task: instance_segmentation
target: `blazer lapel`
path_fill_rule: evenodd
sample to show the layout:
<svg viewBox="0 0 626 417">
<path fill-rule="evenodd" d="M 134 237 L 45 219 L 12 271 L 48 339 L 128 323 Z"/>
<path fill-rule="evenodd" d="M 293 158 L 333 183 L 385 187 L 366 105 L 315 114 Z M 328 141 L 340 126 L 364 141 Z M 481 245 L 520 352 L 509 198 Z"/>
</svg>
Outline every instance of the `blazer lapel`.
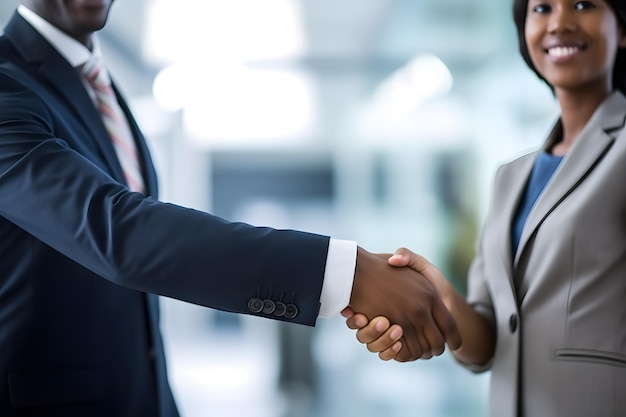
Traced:
<svg viewBox="0 0 626 417">
<path fill-rule="evenodd" d="M 617 92 L 607 98 L 596 111 L 573 146 L 563 160 L 530 212 L 523 230 L 519 246 L 514 261 L 516 266 L 529 241 L 546 218 L 562 201 L 578 187 L 593 170 L 602 159 L 614 142 L 616 132 L 622 129 L 625 121 L 626 107 L 626 99 L 621 93 Z M 555 137 L 554 132 L 545 144 L 543 149 L 548 149 L 554 143 Z M 555 129 L 560 128 L 559 124 Z"/>
<path fill-rule="evenodd" d="M 57 97 L 62 98 L 73 112 L 95 139 L 102 158 L 106 162 L 109 174 L 118 180 L 124 182 L 125 177 L 109 135 L 79 76 L 78 72 L 35 30 L 20 16 L 20 15 L 15 13 L 5 29 L 5 36 L 11 41 L 30 67 L 27 71 L 34 75 L 36 79 L 43 80 L 55 92 Z"/>
<path fill-rule="evenodd" d="M 156 173 L 146 141 L 131 112 L 126 101 L 117 87 L 115 82 L 112 80 L 112 86 L 114 90 L 120 106 L 127 120 L 136 145 L 138 156 L 145 185 L 145 195 L 157 198 L 158 194 L 158 183 Z"/>
<path fill-rule="evenodd" d="M 494 191 L 494 199 L 499 202 L 498 207 L 493 208 L 498 211 L 492 215 L 496 220 L 496 229 L 506 231 L 499 234 L 498 251 L 499 249 L 502 255 L 498 258 L 503 260 L 503 266 L 510 281 L 511 287 L 514 288 L 513 277 L 512 226 L 515 214 L 536 159 L 539 152 L 537 151 L 526 155 L 502 167 L 502 171 L 499 176 L 499 180 Z"/>
</svg>

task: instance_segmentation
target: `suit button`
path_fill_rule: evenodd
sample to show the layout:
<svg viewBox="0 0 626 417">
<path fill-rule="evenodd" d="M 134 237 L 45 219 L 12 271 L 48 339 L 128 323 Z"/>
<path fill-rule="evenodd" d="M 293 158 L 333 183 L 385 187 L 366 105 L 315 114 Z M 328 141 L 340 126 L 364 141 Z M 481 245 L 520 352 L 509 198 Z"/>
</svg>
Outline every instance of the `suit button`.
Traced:
<svg viewBox="0 0 626 417">
<path fill-rule="evenodd" d="M 298 313 L 298 308 L 293 304 L 288 304 L 287 306 L 286 304 L 286 309 L 284 315 L 286 318 L 291 319 L 295 318 Z"/>
<path fill-rule="evenodd" d="M 509 321 L 509 325 L 511 333 L 515 333 L 516 329 L 517 331 L 518 323 L 518 318 L 516 314 L 512 314 L 510 317 Z"/>
<path fill-rule="evenodd" d="M 276 308 L 276 307 L 275 303 L 271 300 L 270 299 L 267 299 L 263 300 L 263 310 L 262 310 L 264 314 L 270 314 L 274 312 Z"/>
<path fill-rule="evenodd" d="M 276 304 L 276 308 L 273 314 L 278 317 L 285 315 L 286 311 L 286 305 L 282 302 L 279 301 L 274 304 Z"/>
<path fill-rule="evenodd" d="M 249 300 L 248 305 L 249 310 L 254 313 L 258 313 L 262 311 L 264 306 L 263 304 L 264 304 L 262 300 L 258 297 L 254 297 Z"/>
</svg>

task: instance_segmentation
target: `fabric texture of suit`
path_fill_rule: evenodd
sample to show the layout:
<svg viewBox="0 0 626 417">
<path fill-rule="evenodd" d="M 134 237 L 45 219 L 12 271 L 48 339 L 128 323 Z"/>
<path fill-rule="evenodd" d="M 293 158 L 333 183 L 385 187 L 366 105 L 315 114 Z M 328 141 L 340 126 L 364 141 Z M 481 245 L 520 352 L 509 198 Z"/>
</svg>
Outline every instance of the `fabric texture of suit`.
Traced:
<svg viewBox="0 0 626 417">
<path fill-rule="evenodd" d="M 158 321 L 158 300 L 154 293 L 226 311 L 264 316 L 312 326 L 317 318 L 329 238 L 295 231 L 281 231 L 228 222 L 205 213 L 157 201 L 157 185 L 155 172 L 144 140 L 118 90 L 118 98 L 132 128 L 141 159 L 148 197 L 126 190 L 124 177 L 107 132 L 77 73 L 20 15 L 14 14 L 0 40 L 0 237 L 0 415 L 9 416 L 172 417 L 178 415 L 168 384 Z M 294 318 L 251 312 L 247 304 L 253 296 L 278 299 L 280 294 L 299 309 Z"/>
<path fill-rule="evenodd" d="M 491 369 L 490 412 L 491 417 L 611 417 L 626 416 L 626 191 L 626 98 L 616 91 L 598 108 L 532 208 L 523 230 L 518 251 L 513 256 L 511 246 L 511 224 L 538 152 L 531 153 L 501 167 L 497 172 L 491 205 L 478 247 L 478 254 L 470 270 L 468 300 L 494 321 L 497 331 L 496 353 L 491 363 L 479 370 Z M 558 121 L 543 149 L 548 150 L 561 135 Z"/>
</svg>

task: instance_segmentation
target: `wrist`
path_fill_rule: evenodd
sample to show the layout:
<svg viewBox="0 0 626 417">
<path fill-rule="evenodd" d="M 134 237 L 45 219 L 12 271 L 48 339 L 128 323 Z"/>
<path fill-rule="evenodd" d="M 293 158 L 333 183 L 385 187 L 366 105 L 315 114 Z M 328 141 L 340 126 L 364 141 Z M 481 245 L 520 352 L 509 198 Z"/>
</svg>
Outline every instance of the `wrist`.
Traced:
<svg viewBox="0 0 626 417">
<path fill-rule="evenodd" d="M 351 306 L 355 300 L 358 300 L 364 287 L 367 285 L 362 282 L 367 279 L 367 273 L 366 273 L 368 265 L 370 253 L 364 249 L 359 246 L 357 246 L 355 269 L 352 287 L 349 301 Z"/>
<path fill-rule="evenodd" d="M 444 304 L 448 310 L 452 311 L 456 290 L 452 285 L 442 274 L 433 284 L 439 296 Z"/>
</svg>

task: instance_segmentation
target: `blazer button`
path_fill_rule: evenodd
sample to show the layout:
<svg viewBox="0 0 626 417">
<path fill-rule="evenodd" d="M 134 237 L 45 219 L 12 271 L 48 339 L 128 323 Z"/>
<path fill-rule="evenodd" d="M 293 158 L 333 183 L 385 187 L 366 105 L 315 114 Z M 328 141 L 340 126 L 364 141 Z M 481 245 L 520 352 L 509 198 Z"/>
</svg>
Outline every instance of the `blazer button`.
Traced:
<svg viewBox="0 0 626 417">
<path fill-rule="evenodd" d="M 263 301 L 263 310 L 262 310 L 264 314 L 270 314 L 274 312 L 276 307 L 275 303 L 271 300 L 270 299 L 266 299 L 264 300 Z"/>
<path fill-rule="evenodd" d="M 286 311 L 286 305 L 282 302 L 279 301 L 274 304 L 276 304 L 276 308 L 273 314 L 278 317 L 283 316 L 285 315 Z"/>
<path fill-rule="evenodd" d="M 518 318 L 516 314 L 512 314 L 510 317 L 509 321 L 509 325 L 511 333 L 515 333 L 516 329 L 517 331 L 518 323 Z"/>
<path fill-rule="evenodd" d="M 256 297 L 249 299 L 248 306 L 249 310 L 254 313 L 258 313 L 262 311 L 264 306 L 263 300 L 257 297 Z"/>
<path fill-rule="evenodd" d="M 291 319 L 295 318 L 298 313 L 298 308 L 293 304 L 288 304 L 287 306 L 286 304 L 286 309 L 284 315 L 286 318 Z"/>
</svg>

